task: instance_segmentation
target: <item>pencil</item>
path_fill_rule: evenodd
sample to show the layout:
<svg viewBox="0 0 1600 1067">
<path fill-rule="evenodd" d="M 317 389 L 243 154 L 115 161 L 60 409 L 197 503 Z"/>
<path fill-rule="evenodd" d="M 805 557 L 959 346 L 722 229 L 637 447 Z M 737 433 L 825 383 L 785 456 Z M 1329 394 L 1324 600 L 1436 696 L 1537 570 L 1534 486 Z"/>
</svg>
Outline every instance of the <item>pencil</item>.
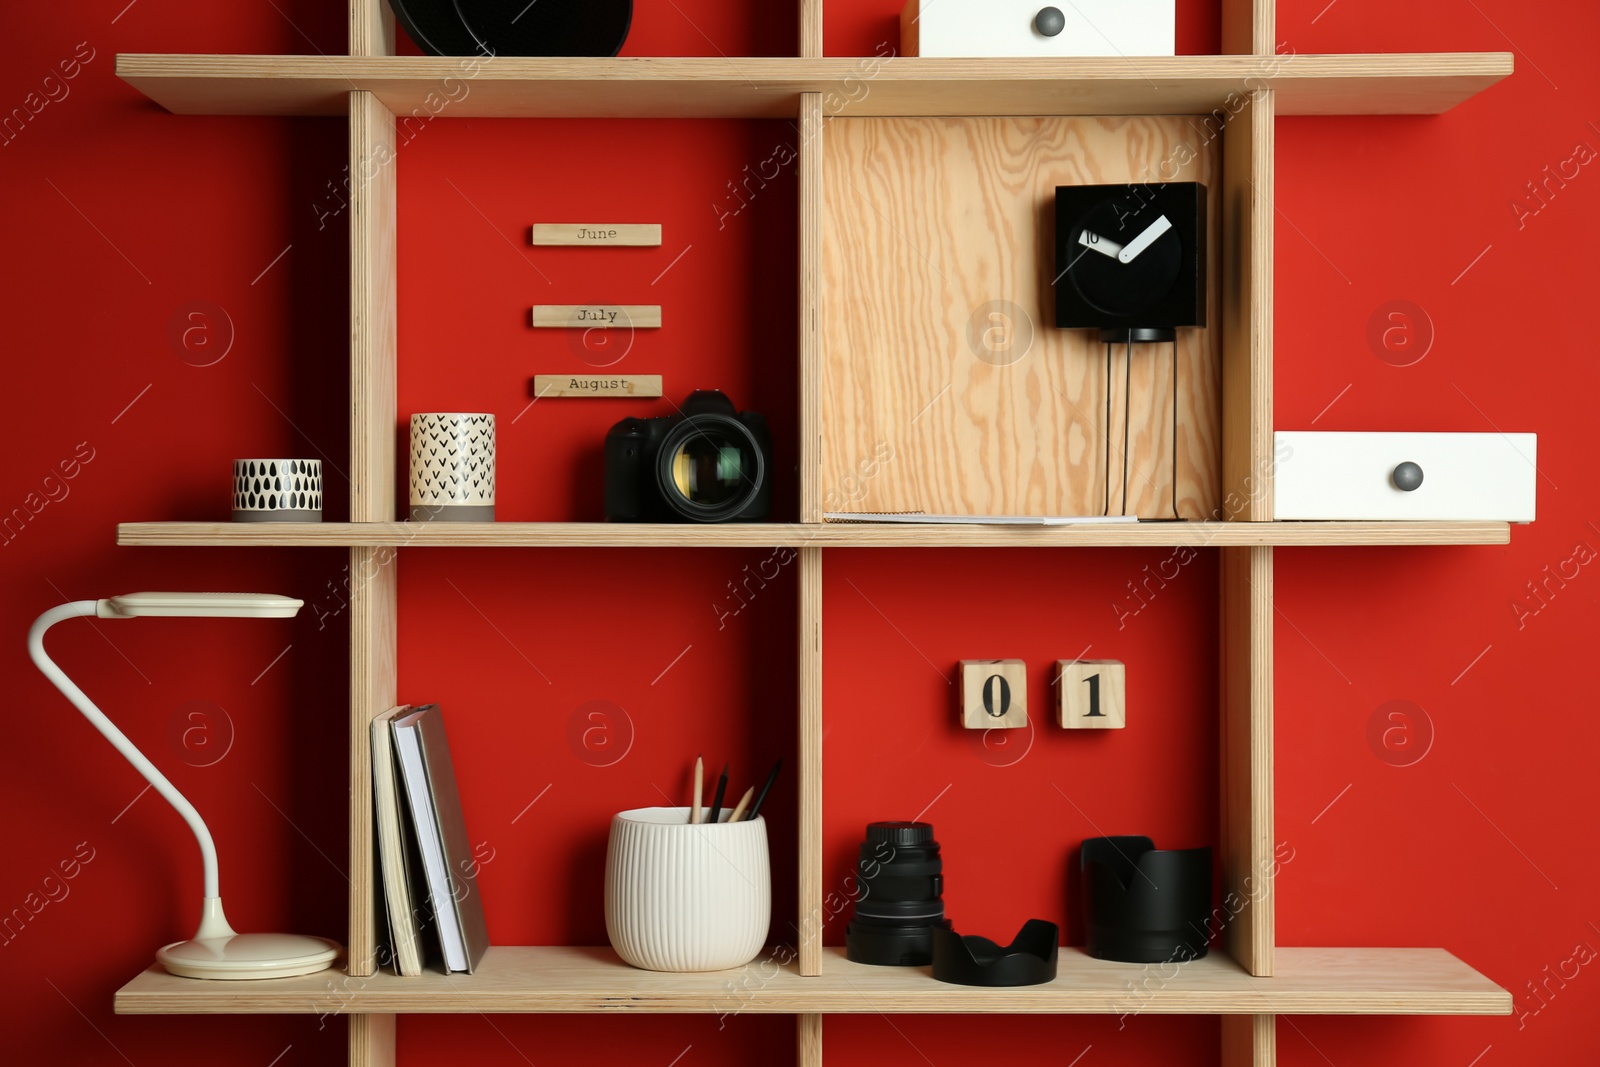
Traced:
<svg viewBox="0 0 1600 1067">
<path fill-rule="evenodd" d="M 751 820 L 757 817 L 761 808 L 781 769 L 781 759 L 774 765 L 749 811 L 746 819 Z"/>
<path fill-rule="evenodd" d="M 693 793 L 693 802 L 689 815 L 689 823 L 696 824 L 701 822 L 702 791 L 703 783 L 703 759 L 697 755 L 694 774 Z"/>
<path fill-rule="evenodd" d="M 755 792 L 755 787 L 751 786 L 735 808 L 728 821 L 733 822 L 738 822 L 752 799 Z"/>
<path fill-rule="evenodd" d="M 729 766 L 725 761 L 725 765 L 718 781 L 709 813 L 708 822 L 714 825 L 717 824 L 719 815 L 723 802 L 728 781 Z"/>
</svg>

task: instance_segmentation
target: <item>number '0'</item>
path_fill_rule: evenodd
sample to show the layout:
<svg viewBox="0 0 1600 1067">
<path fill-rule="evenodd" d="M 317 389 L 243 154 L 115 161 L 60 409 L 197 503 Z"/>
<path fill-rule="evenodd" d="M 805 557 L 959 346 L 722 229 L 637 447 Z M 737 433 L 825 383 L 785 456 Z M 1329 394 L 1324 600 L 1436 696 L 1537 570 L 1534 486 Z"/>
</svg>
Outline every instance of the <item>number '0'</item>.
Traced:
<svg viewBox="0 0 1600 1067">
<path fill-rule="evenodd" d="M 989 676 L 985 681 L 982 690 L 982 701 L 985 712 L 992 717 L 1005 717 L 1008 713 L 1011 700 L 1009 684 L 1006 678 L 998 674 Z"/>
</svg>

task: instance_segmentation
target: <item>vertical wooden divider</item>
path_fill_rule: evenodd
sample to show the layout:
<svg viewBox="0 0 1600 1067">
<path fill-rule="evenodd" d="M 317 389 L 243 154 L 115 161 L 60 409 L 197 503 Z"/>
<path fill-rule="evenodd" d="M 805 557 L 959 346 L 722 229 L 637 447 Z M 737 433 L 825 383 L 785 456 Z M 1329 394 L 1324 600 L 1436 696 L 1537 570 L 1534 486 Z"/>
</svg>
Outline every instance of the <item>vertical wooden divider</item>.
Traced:
<svg viewBox="0 0 1600 1067">
<path fill-rule="evenodd" d="M 1221 1017 L 1223 1054 L 1222 1061 L 1224 1067 L 1276 1067 L 1276 1016 L 1271 1014 L 1259 1015 L 1226 1015 Z"/>
<path fill-rule="evenodd" d="M 350 518 L 351 522 L 395 520 L 395 429 L 397 414 L 397 225 L 394 115 L 372 93 L 357 91 L 349 99 L 350 274 Z M 397 684 L 397 612 L 396 551 L 386 548 L 351 548 L 348 573 L 350 624 L 350 885 L 347 969 L 352 981 L 371 975 L 378 966 L 377 865 L 373 828 L 369 729 L 372 719 L 395 704 Z M 347 1060 L 351 1067 L 393 1067 L 397 1053 L 396 1017 L 392 1014 L 352 1014 L 348 1020 Z M 394 18 L 385 0 L 349 0 L 350 55 L 359 56 L 394 55 Z"/>
<path fill-rule="evenodd" d="M 395 54 L 395 24 L 392 11 L 387 0 L 349 0 L 349 50 L 352 57 L 377 56 L 391 56 Z"/>
<path fill-rule="evenodd" d="M 820 975 L 823 936 L 822 797 L 822 548 L 801 546 L 798 551 L 799 583 L 799 670 L 798 745 L 799 769 L 799 969 L 802 976 Z M 799 422 L 800 518 L 803 523 L 820 523 L 822 516 L 820 493 L 821 399 L 819 350 L 821 302 L 822 153 L 824 149 L 824 114 L 821 93 L 804 93 L 801 98 L 798 127 L 799 275 Z M 814 45 L 820 49 L 820 3 L 803 5 L 801 13 L 817 8 Z M 820 1017 L 814 1023 L 820 1036 Z"/>
<path fill-rule="evenodd" d="M 796 1042 L 798 1067 L 823 1067 L 823 1014 L 801 1014 L 797 1016 L 797 1038 Z"/>
<path fill-rule="evenodd" d="M 395 295 L 395 164 L 392 158 L 379 167 L 370 162 L 383 153 L 392 153 L 394 122 L 392 114 L 369 92 L 350 93 L 350 157 L 351 191 L 351 517 L 354 522 L 391 521 L 395 516 L 394 486 L 396 398 Z M 349 970 L 352 975 L 371 974 L 375 966 L 376 930 L 369 725 L 372 718 L 393 706 L 396 688 L 395 550 L 388 548 L 351 548 L 349 576 L 351 623 L 351 773 Z"/>
<path fill-rule="evenodd" d="M 798 364 L 800 522 L 821 523 L 822 399 L 821 317 L 823 300 L 822 263 L 825 118 L 822 93 L 803 93 L 801 99 L 798 127 L 799 291 L 799 357 Z"/>
<path fill-rule="evenodd" d="M 821 384 L 820 339 L 823 112 L 821 93 L 802 94 L 799 120 L 799 263 L 800 281 L 799 366 L 801 522 L 820 522 Z M 801 938 L 799 963 L 801 976 L 819 976 L 823 933 L 821 837 L 822 789 L 822 594 L 821 581 L 822 549 L 800 549 L 800 759 L 801 767 L 800 886 Z M 824 0 L 800 0 L 799 51 L 801 57 L 822 57 Z M 804 1014 L 797 1017 L 797 1064 L 801 1067 L 823 1067 L 822 1014 Z"/>
<path fill-rule="evenodd" d="M 1221 838 L 1223 902 L 1218 914 L 1228 951 L 1249 974 L 1269 978 L 1274 972 L 1274 922 L 1272 877 L 1274 872 L 1273 801 L 1273 550 L 1270 546 L 1221 549 L 1222 675 L 1221 726 Z"/>
<path fill-rule="evenodd" d="M 1276 0 L 1222 0 L 1222 50 L 1224 54 L 1261 55 L 1273 55 L 1275 50 L 1275 14 Z"/>
<path fill-rule="evenodd" d="M 824 7 L 823 0 L 799 0 L 799 55 L 803 58 L 819 58 L 824 55 L 823 40 L 823 29 Z"/>
<path fill-rule="evenodd" d="M 1221 849 L 1224 891 L 1245 904 L 1239 914 L 1225 906 L 1227 951 L 1252 975 L 1266 977 L 1274 973 L 1273 582 L 1273 548 L 1222 548 Z M 1271 90 L 1255 90 L 1247 107 L 1229 122 L 1224 135 L 1223 458 L 1225 517 L 1240 521 L 1272 521 L 1273 456 L 1274 147 L 1275 99 Z M 1223 52 L 1260 56 L 1264 81 L 1275 53 L 1275 0 L 1222 0 Z M 1223 1067 L 1276 1067 L 1276 1015 L 1263 1014 L 1222 1018 Z"/>
<path fill-rule="evenodd" d="M 1275 99 L 1272 90 L 1256 90 L 1246 107 L 1228 121 L 1223 134 L 1223 228 L 1222 361 L 1224 518 L 1237 521 L 1271 521 L 1273 512 L 1272 479 L 1273 437 L 1273 228 Z"/>
</svg>

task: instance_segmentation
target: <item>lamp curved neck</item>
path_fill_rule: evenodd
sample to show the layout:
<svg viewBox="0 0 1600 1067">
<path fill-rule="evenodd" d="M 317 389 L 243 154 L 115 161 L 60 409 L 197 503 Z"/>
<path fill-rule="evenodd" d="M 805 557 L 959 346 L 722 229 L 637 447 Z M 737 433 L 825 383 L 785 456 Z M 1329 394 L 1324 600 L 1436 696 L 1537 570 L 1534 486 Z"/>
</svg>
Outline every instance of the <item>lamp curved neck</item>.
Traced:
<svg viewBox="0 0 1600 1067">
<path fill-rule="evenodd" d="M 171 783 L 94 704 L 45 652 L 42 639 L 50 627 L 66 619 L 98 616 L 99 601 L 85 600 L 66 604 L 46 611 L 35 620 L 29 632 L 28 647 L 34 664 L 140 773 L 161 796 L 180 814 L 196 837 L 202 853 L 205 887 L 204 895 L 208 900 L 220 897 L 217 855 L 211 834 L 195 808 Z"/>
</svg>

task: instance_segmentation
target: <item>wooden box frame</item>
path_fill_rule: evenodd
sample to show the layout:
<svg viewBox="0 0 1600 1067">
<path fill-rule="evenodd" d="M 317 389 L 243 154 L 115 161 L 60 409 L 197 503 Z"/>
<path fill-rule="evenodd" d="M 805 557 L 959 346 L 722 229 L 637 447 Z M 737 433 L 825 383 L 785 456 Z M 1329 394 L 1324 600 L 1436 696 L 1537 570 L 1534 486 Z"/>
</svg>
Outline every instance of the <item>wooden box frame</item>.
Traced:
<svg viewBox="0 0 1600 1067">
<path fill-rule="evenodd" d="M 395 1062 L 395 1013 L 461 1010 L 727 1012 L 727 976 L 659 975 L 627 969 L 604 949 L 493 949 L 469 1002 L 434 978 L 404 979 L 373 972 L 377 948 L 368 723 L 396 702 L 396 577 L 401 546 L 793 546 L 799 551 L 799 929 L 821 930 L 823 564 L 827 547 L 1184 545 L 1221 551 L 1221 864 L 1225 890 L 1241 903 L 1220 951 L 1149 993 L 1140 1011 L 1220 1015 L 1226 1067 L 1274 1064 L 1276 1012 L 1510 1014 L 1511 995 L 1441 950 L 1275 949 L 1273 911 L 1273 545 L 1283 544 L 1501 544 L 1510 538 L 1502 523 L 1272 523 L 1273 128 L 1277 114 L 1432 113 L 1452 107 L 1511 73 L 1510 55 L 1277 56 L 1273 0 L 1222 0 L 1225 55 L 1149 60 L 1130 73 L 1125 61 L 903 59 L 876 65 L 872 94 L 851 93 L 865 61 L 822 57 L 822 0 L 799 0 L 800 57 L 741 61 L 734 77 L 725 62 L 690 59 L 499 60 L 455 115 L 783 117 L 799 124 L 800 523 L 707 529 L 591 524 L 456 524 L 424 528 L 396 522 L 396 121 L 462 61 L 394 56 L 394 26 L 385 0 L 349 0 L 349 57 L 118 56 L 118 74 L 176 113 L 347 115 L 351 173 L 372 176 L 351 189 L 351 522 L 260 525 L 143 522 L 118 528 L 122 545 L 347 546 L 351 576 L 349 975 L 241 983 L 203 983 L 146 970 L 116 994 L 117 1011 L 136 1013 L 332 1012 L 349 1015 L 349 1062 L 357 1067 L 388 1067 Z M 1163 108 L 1218 116 L 1224 121 L 1221 296 L 1223 520 L 1130 528 L 851 527 L 822 524 L 819 453 L 823 428 L 818 368 L 826 297 L 820 272 L 823 160 L 833 115 L 964 115 L 1145 114 Z M 1120 1012 L 1138 971 L 1063 952 L 1063 981 L 1029 990 L 977 990 L 934 984 L 919 972 L 883 969 L 865 978 L 815 935 L 801 938 L 797 959 L 738 1008 L 796 1015 L 798 1064 L 819 1067 L 826 1012 Z"/>
</svg>

